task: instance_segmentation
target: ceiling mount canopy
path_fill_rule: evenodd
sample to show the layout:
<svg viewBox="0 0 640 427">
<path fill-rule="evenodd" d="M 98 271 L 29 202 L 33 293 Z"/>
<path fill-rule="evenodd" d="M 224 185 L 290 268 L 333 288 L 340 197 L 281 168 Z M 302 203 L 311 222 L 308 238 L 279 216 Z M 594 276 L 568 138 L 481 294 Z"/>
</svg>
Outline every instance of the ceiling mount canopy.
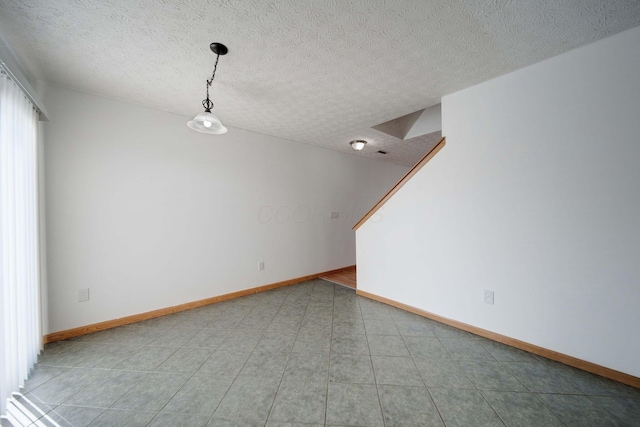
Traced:
<svg viewBox="0 0 640 427">
<path fill-rule="evenodd" d="M 210 79 L 206 81 L 206 97 L 202 102 L 205 111 L 196 115 L 193 119 L 186 123 L 188 127 L 198 132 L 210 134 L 223 134 L 227 132 L 227 129 L 215 115 L 211 113 L 211 110 L 214 106 L 213 102 L 210 100 L 209 91 L 214 79 L 217 68 L 219 57 L 228 53 L 228 48 L 223 44 L 214 42 L 210 44 L 210 48 L 213 53 L 216 54 L 216 59 L 212 75 Z"/>
<path fill-rule="evenodd" d="M 214 42 L 210 44 L 210 47 L 211 51 L 217 55 L 226 55 L 228 52 L 228 48 L 223 44 Z"/>
</svg>

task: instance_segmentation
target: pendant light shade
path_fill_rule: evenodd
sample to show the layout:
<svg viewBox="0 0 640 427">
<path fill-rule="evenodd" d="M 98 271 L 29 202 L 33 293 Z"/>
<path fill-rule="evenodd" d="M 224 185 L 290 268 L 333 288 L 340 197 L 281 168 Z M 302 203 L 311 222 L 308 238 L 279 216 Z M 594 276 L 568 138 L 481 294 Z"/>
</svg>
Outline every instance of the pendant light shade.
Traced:
<svg viewBox="0 0 640 427">
<path fill-rule="evenodd" d="M 204 112 L 197 114 L 194 119 L 187 122 L 187 126 L 191 129 L 202 133 L 211 134 L 223 134 L 227 132 L 227 129 L 216 116 L 211 113 L 211 109 L 214 107 L 213 103 L 210 99 L 209 90 L 214 80 L 220 55 L 225 55 L 228 51 L 227 47 L 219 43 L 211 43 L 210 46 L 211 51 L 216 54 L 216 60 L 211 78 L 206 81 L 206 98 L 202 101 L 202 105 L 204 108 Z"/>
<path fill-rule="evenodd" d="M 367 143 L 367 141 L 361 140 L 353 140 L 355 141 L 351 141 L 350 144 L 353 150 L 358 151 L 362 150 L 364 148 Z"/>
<path fill-rule="evenodd" d="M 187 126 L 193 130 L 203 133 L 212 134 L 223 134 L 227 132 L 227 128 L 223 125 L 217 117 L 211 113 L 206 111 L 196 115 L 193 120 L 187 122 Z"/>
</svg>

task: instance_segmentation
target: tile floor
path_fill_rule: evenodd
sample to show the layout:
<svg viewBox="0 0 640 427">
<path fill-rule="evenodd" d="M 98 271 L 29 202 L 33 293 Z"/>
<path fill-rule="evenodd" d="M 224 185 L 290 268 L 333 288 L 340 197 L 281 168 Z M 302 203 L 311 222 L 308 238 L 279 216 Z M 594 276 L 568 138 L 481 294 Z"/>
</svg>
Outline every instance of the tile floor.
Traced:
<svg viewBox="0 0 640 427">
<path fill-rule="evenodd" d="M 23 393 L 62 426 L 389 426 L 640 426 L 640 391 L 449 327 L 355 295 L 355 291 L 320 280 L 316 280 L 48 345 Z"/>
</svg>

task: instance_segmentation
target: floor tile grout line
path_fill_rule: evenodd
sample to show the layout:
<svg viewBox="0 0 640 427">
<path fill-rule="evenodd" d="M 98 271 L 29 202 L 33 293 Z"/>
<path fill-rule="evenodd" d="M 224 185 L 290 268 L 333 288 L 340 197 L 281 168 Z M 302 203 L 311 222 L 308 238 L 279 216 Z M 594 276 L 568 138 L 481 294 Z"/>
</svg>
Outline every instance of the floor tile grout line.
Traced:
<svg viewBox="0 0 640 427">
<path fill-rule="evenodd" d="M 245 362 L 238 372 L 234 379 L 227 389 L 214 409 L 207 422 L 205 426 L 210 424 L 215 415 L 216 411 L 218 410 L 224 399 L 233 386 L 240 375 L 246 364 L 255 350 L 255 346 L 254 348 Z M 288 294 L 290 290 L 287 290 L 287 294 Z M 215 350 L 211 356 L 212 357 L 215 352 Z M 264 424 L 266 425 L 267 420 Z M 244 315 L 243 319 L 246 317 Z M 257 343 L 256 346 L 257 348 Z M 275 396 L 274 399 L 275 401 Z"/>
<path fill-rule="evenodd" d="M 38 403 L 48 406 L 54 406 L 52 410 L 46 411 L 42 411 L 45 413 L 39 417 L 38 416 L 38 421 L 53 412 L 56 412 L 56 409 L 63 405 L 62 403 L 55 405 L 49 404 L 45 402 L 40 399 L 37 400 L 41 401 Z M 38 398 L 36 397 L 38 396 L 34 395 L 29 397 L 29 400 L 33 399 L 33 397 Z M 103 410 L 102 412 L 106 411 L 106 408 L 98 408 Z M 66 421 L 67 421 L 64 417 L 60 416 L 62 418 Z M 35 425 L 37 423 L 35 423 L 31 425 Z M 42 410 L 43 409 L 39 407 L 39 409 L 41 409 Z"/>
<path fill-rule="evenodd" d="M 482 397 L 484 401 L 505 426 L 507 425 L 507 423 L 494 407 L 491 404 L 486 397 L 483 392 L 484 389 L 480 388 L 478 384 L 470 378 L 468 377 L 470 381 L 474 386 L 476 390 Z M 459 360 L 452 359 L 454 362 L 466 375 L 464 368 L 459 365 Z M 497 359 L 493 358 L 493 359 L 506 369 Z M 526 388 L 516 377 L 516 381 L 518 381 L 526 390 Z M 512 374 L 509 372 L 510 376 Z"/>
<path fill-rule="evenodd" d="M 367 346 L 369 354 L 369 358 L 372 368 L 373 375 L 374 379 L 374 383 L 376 391 L 376 394 L 378 398 L 378 402 L 380 409 L 380 414 L 382 418 L 382 424 L 386 427 L 385 412 L 382 404 L 382 400 L 380 396 L 380 390 L 376 373 L 376 370 L 373 363 L 373 357 L 371 353 L 366 325 L 364 321 L 364 316 L 363 318 L 364 327 L 365 333 L 365 339 L 367 343 Z M 362 315 L 362 307 L 360 303 L 362 300 L 358 299 L 358 304 L 360 308 L 361 317 Z"/>
<path fill-rule="evenodd" d="M 401 334 L 396 322 L 395 318 L 391 317 L 393 322 L 395 326 L 398 330 L 400 336 L 407 350 L 407 351 L 419 378 L 420 378 L 421 382 L 426 390 L 427 394 L 441 421 L 444 426 L 446 425 L 444 418 L 433 397 L 429 389 L 424 381 L 415 361 L 414 357 L 405 341 L 405 335 Z M 433 332 L 429 325 L 426 326 Z M 435 332 L 434 335 L 435 338 Z"/>
<path fill-rule="evenodd" d="M 331 375 L 332 352 L 333 346 L 333 328 L 335 317 L 335 283 L 333 289 L 333 302 L 332 307 L 331 326 L 329 340 L 329 351 L 327 365 L 326 388 L 325 398 L 325 402 L 324 421 L 323 425 L 327 425 L 328 412 L 329 386 Z"/>
<path fill-rule="evenodd" d="M 162 409 L 164 409 L 178 393 L 189 381 L 190 379 L 194 377 L 202 365 L 212 357 L 221 345 L 218 345 L 216 349 L 213 350 L 211 354 L 200 366 L 189 378 L 163 406 L 156 414 L 149 423 L 153 422 L 156 417 L 162 413 Z M 226 395 L 233 385 L 240 374 L 240 373 L 255 350 L 255 346 L 247 359 L 247 360 L 234 379 L 216 407 L 211 414 L 209 418 L 208 422 L 212 419 L 217 409 Z M 253 310 L 249 310 L 238 322 L 236 325 L 240 324 L 249 314 Z M 189 341 L 181 346 L 176 352 L 184 347 Z"/>
<path fill-rule="evenodd" d="M 287 363 L 286 363 L 277 388 L 266 419 L 265 420 L 265 425 L 268 423 L 272 413 L 272 411 L 279 393 L 282 382 L 287 369 L 294 346 L 301 329 L 304 322 L 304 317 L 305 317 L 309 304 L 309 300 L 305 308 L 305 315 L 304 314 L 296 333 L 296 337 L 287 356 Z M 279 312 L 283 306 L 281 305 L 278 311 Z"/>
<path fill-rule="evenodd" d="M 430 398 L 438 414 L 438 415 L 444 426 L 448 425 L 447 424 L 445 421 L 444 417 L 440 409 L 436 403 L 430 390 L 428 386 L 427 388 L 425 383 L 425 387 Z"/>
<path fill-rule="evenodd" d="M 512 376 L 525 388 L 526 392 L 530 393 L 531 394 L 536 393 L 532 389 L 525 384 L 511 369 L 509 369 L 508 365 L 505 364 L 506 361 L 504 361 L 498 360 L 498 363 Z"/>
<path fill-rule="evenodd" d="M 185 386 L 189 381 L 195 375 L 195 371 L 175 392 L 159 410 L 155 411 L 155 415 L 151 419 L 147 425 L 152 423 L 155 418 L 159 415 L 166 406 Z M 184 343 L 182 346 L 178 346 L 175 351 L 156 367 L 157 368 L 163 364 L 184 347 Z M 115 404 L 119 401 L 131 391 L 135 386 L 135 384 L 130 388 L 118 399 L 111 405 L 109 409 L 114 409 Z M 173 325 L 167 328 L 163 328 L 164 331 L 174 329 L 179 326 Z M 161 336 L 157 336 L 148 346 L 153 346 L 152 344 L 156 342 Z M 179 373 L 175 372 L 164 372 L 162 373 L 177 374 L 182 374 L 182 372 Z M 203 328 L 195 328 L 200 330 Z M 146 375 L 149 371 L 145 372 Z M 154 373 L 152 370 L 150 373 Z"/>
<path fill-rule="evenodd" d="M 189 382 L 196 374 L 200 368 L 208 360 L 212 357 L 216 350 L 213 350 L 209 356 L 191 375 L 175 393 L 166 402 L 157 412 L 155 416 L 151 419 L 147 425 L 151 424 L 155 418 L 159 416 L 162 412 L 162 411 L 177 395 Z M 181 349 L 185 347 L 181 346 L 177 351 L 172 354 L 174 354 Z"/>
<path fill-rule="evenodd" d="M 597 401 L 591 398 L 594 396 L 584 395 L 592 404 L 597 406 L 597 407 L 602 409 L 613 416 L 614 417 L 619 420 L 624 424 L 628 424 L 624 420 L 614 413 L 610 411 L 610 410 L 603 406 Z M 601 397 L 613 397 L 611 396 L 598 396 Z M 639 404 L 640 402 L 640 398 L 638 398 Z"/>
<path fill-rule="evenodd" d="M 486 397 L 484 391 L 488 390 L 480 388 L 476 382 L 471 380 L 466 373 L 463 367 L 460 366 L 459 362 L 463 360 L 454 358 L 451 352 L 444 344 L 441 339 L 446 337 L 435 336 L 438 340 L 438 341 L 449 355 L 452 361 L 463 373 L 474 387 L 476 391 L 480 393 L 484 400 L 505 425 L 506 425 L 506 421 L 502 419 L 502 418 L 498 412 L 491 404 Z M 533 394 L 525 384 L 521 381 L 498 359 L 495 356 L 484 349 L 491 357 L 492 362 L 497 362 L 501 366 L 523 386 L 526 391 L 520 391 L 523 393 Z M 483 359 L 478 359 L 479 363 L 483 363 Z M 507 392 L 515 392 L 513 391 L 504 391 Z M 431 396 L 431 391 L 428 392 Z M 541 402 L 545 407 L 544 402 Z M 479 344 L 484 348 L 481 343 Z M 470 360 L 476 360 L 475 358 Z"/>
<path fill-rule="evenodd" d="M 102 415 L 102 414 L 108 410 L 108 408 L 97 408 L 102 410 L 96 417 L 92 419 L 89 423 L 92 423 L 96 419 Z M 72 423 L 61 415 L 59 414 L 57 414 L 57 415 L 70 425 L 72 425 Z M 55 409 L 58 409 L 59 406 L 58 406 L 51 412 L 55 412 Z"/>
<path fill-rule="evenodd" d="M 478 389 L 478 391 L 482 397 L 484 401 L 491 409 L 501 421 L 505 426 L 509 426 L 507 422 L 503 417 L 491 404 L 485 395 L 485 394 L 482 389 Z M 483 390 L 486 391 L 488 390 Z"/>
<path fill-rule="evenodd" d="M 134 389 L 137 384 L 133 384 L 125 393 L 120 396 L 120 398 L 116 399 L 111 405 L 108 409 L 118 409 L 114 407 L 116 406 L 115 405 L 130 392 Z M 170 356 L 165 359 L 165 361 L 178 351 L 178 349 L 176 349 Z M 159 413 L 161 410 L 165 406 L 168 401 L 167 401 L 160 410 L 160 411 L 156 411 Z M 156 368 L 157 368 L 163 363 L 161 363 L 157 365 Z M 173 398 L 177 392 L 176 390 L 176 392 L 171 398 Z M 184 384 L 179 388 L 181 389 L 184 385 Z M 170 401 L 172 399 L 169 399 L 169 400 Z"/>
<path fill-rule="evenodd" d="M 97 377 L 96 379 L 88 384 L 83 388 L 78 391 L 78 392 L 68 397 L 65 401 L 67 401 L 80 392 L 99 380 Z M 182 348 L 183 347 L 178 347 L 174 352 L 165 359 L 165 362 L 174 354 Z M 127 389 L 127 390 L 120 398 L 120 399 L 117 399 L 116 402 L 118 401 L 131 390 L 135 385 L 132 385 L 131 388 Z M 79 369 L 90 369 L 93 371 L 99 370 L 94 368 L 88 368 L 82 367 Z M 115 369 L 103 368 L 103 370 L 107 370 L 111 372 L 116 371 Z M 143 372 L 146 374 L 147 374 L 151 373 L 148 371 Z M 182 387 L 173 395 L 175 396 Z M 191 376 L 190 378 L 192 378 L 195 373 L 195 371 Z M 158 367 L 161 366 L 163 362 L 159 364 Z M 116 403 L 112 404 L 110 408 L 113 407 L 114 404 Z M 160 414 L 161 410 L 157 412 L 158 414 L 159 412 Z M 128 358 L 124 359 L 126 360 L 130 359 Z M 168 372 L 162 372 L 166 374 Z M 162 407 L 166 406 L 166 404 Z M 81 359 L 83 360 L 87 359 L 85 358 L 86 359 Z M 169 401 L 171 400 L 170 398 Z"/>
<path fill-rule="evenodd" d="M 525 387 L 525 393 L 531 394 L 538 401 L 557 418 L 564 424 L 566 425 L 555 412 L 552 408 L 547 405 L 538 395 L 543 393 L 534 391 L 523 382 L 517 376 L 505 363 L 505 361 L 498 360 L 498 362 L 505 369 Z M 570 380 L 561 374 L 560 377 L 566 381 L 570 384 L 580 392 L 580 394 L 570 394 L 577 396 L 583 396 L 589 398 L 589 396 L 585 394 L 574 384 Z M 569 393 L 549 392 L 543 394 L 555 395 L 564 395 Z M 592 399 L 588 399 L 594 404 L 608 412 L 606 408 L 603 407 L 596 402 Z M 615 414 L 611 413 L 614 417 L 618 418 Z M 516 391 L 509 391 L 516 394 Z M 497 412 L 494 407 L 494 411 Z M 485 396 L 485 400 L 487 400 Z"/>
</svg>

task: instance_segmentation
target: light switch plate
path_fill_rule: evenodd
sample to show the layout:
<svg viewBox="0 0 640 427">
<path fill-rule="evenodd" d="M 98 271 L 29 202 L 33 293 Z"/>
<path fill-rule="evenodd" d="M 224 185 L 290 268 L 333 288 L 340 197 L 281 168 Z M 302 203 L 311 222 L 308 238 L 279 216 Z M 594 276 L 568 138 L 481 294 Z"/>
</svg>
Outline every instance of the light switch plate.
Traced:
<svg viewBox="0 0 640 427">
<path fill-rule="evenodd" d="M 85 288 L 83 289 L 79 289 L 78 292 L 78 302 L 84 302 L 89 301 L 89 288 Z"/>
</svg>

